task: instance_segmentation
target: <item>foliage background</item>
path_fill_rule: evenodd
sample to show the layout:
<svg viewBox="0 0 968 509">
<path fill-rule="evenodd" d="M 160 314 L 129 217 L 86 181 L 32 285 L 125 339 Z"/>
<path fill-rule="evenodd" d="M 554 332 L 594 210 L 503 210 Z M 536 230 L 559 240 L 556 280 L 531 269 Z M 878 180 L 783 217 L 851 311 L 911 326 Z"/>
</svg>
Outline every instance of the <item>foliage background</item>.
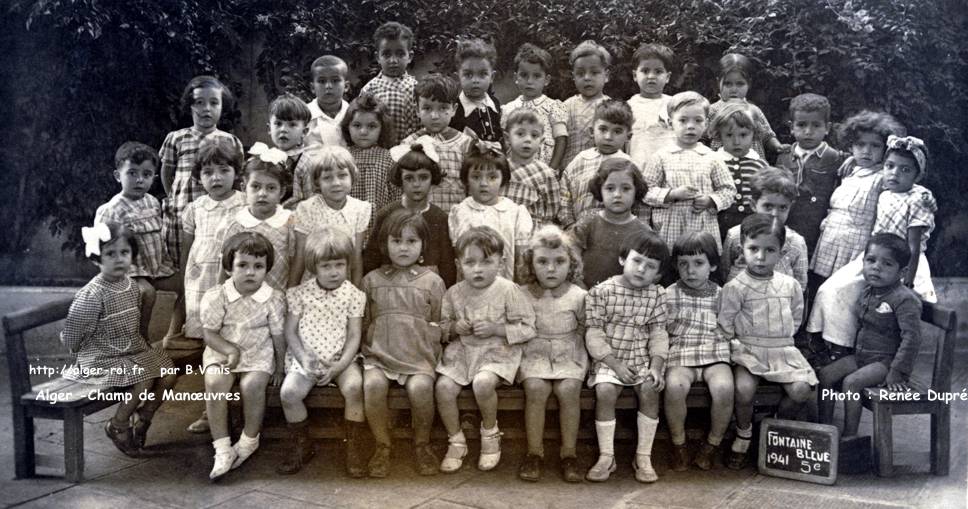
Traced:
<svg viewBox="0 0 968 509">
<path fill-rule="evenodd" d="M 223 116 L 223 128 L 234 129 L 246 143 L 254 137 L 239 120 L 251 117 L 259 95 L 271 97 L 286 89 L 309 100 L 308 64 L 320 54 L 334 53 L 349 61 L 354 72 L 350 94 L 379 71 L 372 57 L 371 32 L 384 21 L 399 20 L 415 29 L 417 60 L 447 73 L 454 68 L 449 56 L 458 36 L 481 36 L 495 41 L 507 77 L 516 47 L 527 40 L 548 49 L 559 61 L 559 73 L 547 92 L 561 100 L 575 93 L 567 64 L 567 52 L 582 39 L 595 39 L 611 50 L 615 61 L 605 93 L 623 99 L 635 93 L 630 57 L 638 43 L 656 41 L 672 47 L 686 72 L 675 73 L 672 89 L 694 89 L 715 98 L 715 63 L 726 50 L 744 53 L 760 64 L 749 98 L 762 107 L 783 141 L 793 141 L 784 122 L 789 99 L 802 92 L 822 93 L 831 99 L 835 121 L 863 108 L 885 109 L 899 118 L 913 134 L 926 139 L 934 157 L 924 184 L 935 192 L 941 207 L 928 254 L 937 276 L 968 276 L 968 252 L 961 243 L 968 237 L 968 179 L 960 175 L 968 160 L 965 120 L 968 116 L 968 17 L 961 0 L 599 0 L 591 3 L 560 0 L 331 0 L 327 1 L 213 0 L 13 0 L 0 24 L 0 65 L 4 78 L 0 96 L 0 154 L 5 165 L 0 175 L 0 212 L 7 222 L 2 255 L 16 259 L 24 254 L 42 225 L 65 239 L 64 248 L 78 250 L 79 227 L 89 222 L 96 207 L 117 191 L 111 174 L 114 149 L 131 138 L 158 146 L 167 132 L 190 123 L 176 105 L 183 86 L 194 74 L 213 73 L 229 83 L 238 100 Z M 16 270 L 1 277 L 17 281 Z"/>
</svg>

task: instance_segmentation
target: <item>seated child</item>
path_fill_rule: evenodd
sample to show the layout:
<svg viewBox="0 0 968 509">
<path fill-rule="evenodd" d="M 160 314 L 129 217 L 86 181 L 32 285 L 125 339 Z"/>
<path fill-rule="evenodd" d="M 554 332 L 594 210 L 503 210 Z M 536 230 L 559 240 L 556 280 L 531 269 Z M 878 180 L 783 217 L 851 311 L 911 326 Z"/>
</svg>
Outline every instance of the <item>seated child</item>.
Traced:
<svg viewBox="0 0 968 509">
<path fill-rule="evenodd" d="M 450 120 L 450 127 L 479 139 L 496 148 L 503 147 L 503 136 L 501 118 L 501 106 L 499 100 L 491 92 L 491 87 L 496 68 L 497 54 L 493 45 L 480 39 L 470 39 L 457 41 L 456 61 L 461 88 L 455 113 Z"/>
<path fill-rule="evenodd" d="M 633 162 L 640 168 L 644 167 L 648 159 L 658 150 L 675 145 L 675 136 L 668 113 L 668 102 L 671 97 L 663 92 L 670 79 L 675 59 L 673 51 L 665 46 L 657 44 L 642 44 L 632 56 L 635 64 L 634 77 L 640 92 L 626 101 L 632 110 L 634 119 L 629 147 L 629 154 Z"/>
<path fill-rule="evenodd" d="M 753 200 L 751 194 L 751 181 L 757 173 L 768 165 L 751 147 L 755 125 L 753 117 L 745 103 L 733 102 L 727 104 L 711 117 L 709 131 L 712 138 L 719 141 L 723 146 L 714 153 L 723 160 L 732 177 L 737 190 L 733 204 L 728 208 L 720 212 L 717 217 L 721 235 L 725 235 L 731 228 L 739 225 L 746 216 L 753 212 Z"/>
<path fill-rule="evenodd" d="M 543 94 L 545 88 L 549 83 L 556 70 L 552 56 L 545 50 L 530 43 L 526 43 L 521 45 L 514 59 L 515 70 L 514 78 L 521 95 L 501 107 L 502 127 L 506 134 L 510 124 L 508 116 L 514 111 L 521 108 L 533 111 L 541 129 L 540 137 L 534 149 L 532 157 L 553 169 L 556 173 L 564 168 L 563 161 L 568 140 L 567 117 L 562 103 Z"/>
<path fill-rule="evenodd" d="M 306 104 L 311 114 L 311 119 L 308 125 L 308 133 L 305 138 L 305 147 L 312 148 L 327 145 L 336 145 L 345 146 L 346 142 L 342 135 L 340 124 L 347 111 L 349 105 L 343 98 L 349 69 L 345 61 L 335 55 L 325 55 L 318 58 L 311 63 L 312 84 L 315 95 L 315 99 Z"/>
<path fill-rule="evenodd" d="M 745 104 L 749 107 L 755 121 L 755 125 L 752 148 L 758 154 L 766 160 L 767 154 L 766 149 L 778 154 L 788 152 L 791 146 L 780 143 L 761 109 L 747 100 L 747 95 L 752 82 L 753 66 L 752 61 L 743 55 L 735 53 L 724 54 L 719 63 L 719 90 L 720 100 L 711 105 L 709 111 L 710 118 L 729 102 L 739 102 Z M 719 148 L 720 144 L 713 140 L 712 148 Z"/>
<path fill-rule="evenodd" d="M 579 153 L 596 146 L 593 136 L 593 124 L 596 119 L 597 106 L 609 97 L 603 94 L 604 85 L 608 80 L 611 55 L 606 48 L 591 40 L 585 40 L 573 49 L 569 56 L 569 60 L 575 87 L 578 93 L 564 101 L 563 105 L 566 115 L 568 144 L 561 166 L 566 168 Z"/>
<path fill-rule="evenodd" d="M 379 26 L 373 36 L 376 47 L 376 58 L 381 70 L 379 74 L 363 86 L 359 95 L 367 94 L 372 95 L 386 106 L 388 118 L 386 124 L 392 126 L 392 138 L 390 144 L 395 145 L 418 129 L 420 125 L 418 118 L 414 92 L 418 81 L 406 70 L 413 57 L 413 33 L 410 28 L 392 20 Z"/>
<path fill-rule="evenodd" d="M 542 130 L 540 120 L 535 111 L 522 107 L 509 113 L 505 113 L 505 139 L 509 147 L 510 179 L 504 195 L 514 202 L 527 208 L 537 228 L 543 225 L 554 223 L 559 215 L 561 206 L 561 191 L 555 170 L 539 159 L 535 154 L 541 143 Z"/>
</svg>

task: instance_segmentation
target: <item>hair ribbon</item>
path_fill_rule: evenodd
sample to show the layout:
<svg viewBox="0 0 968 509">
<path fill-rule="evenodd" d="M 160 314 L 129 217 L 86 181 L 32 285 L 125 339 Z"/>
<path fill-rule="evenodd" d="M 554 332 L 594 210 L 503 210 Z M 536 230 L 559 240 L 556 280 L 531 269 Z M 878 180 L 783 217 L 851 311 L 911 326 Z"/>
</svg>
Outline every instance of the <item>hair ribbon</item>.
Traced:
<svg viewBox="0 0 968 509">
<path fill-rule="evenodd" d="M 403 144 L 397 145 L 389 149 L 390 155 L 395 162 L 399 162 L 405 155 L 411 151 L 418 151 L 422 152 L 435 163 L 439 165 L 440 161 L 439 155 L 436 150 L 436 142 L 430 135 L 421 135 L 409 144 Z M 416 146 L 419 146 L 419 150 L 415 149 Z"/>
<path fill-rule="evenodd" d="M 271 164 L 284 164 L 288 157 L 285 152 L 277 148 L 270 148 L 265 143 L 257 142 L 248 150 L 250 155 L 259 157 L 261 161 Z"/>
<path fill-rule="evenodd" d="M 100 246 L 101 242 L 107 242 L 111 240 L 111 234 L 106 222 L 95 223 L 92 227 L 82 227 L 81 232 L 85 247 L 85 258 L 93 255 L 100 255 Z"/>
<path fill-rule="evenodd" d="M 923 140 L 913 136 L 899 137 L 895 135 L 889 135 L 886 144 L 888 149 L 903 150 L 911 153 L 918 164 L 921 175 L 926 172 L 927 157 L 926 148 Z"/>
</svg>

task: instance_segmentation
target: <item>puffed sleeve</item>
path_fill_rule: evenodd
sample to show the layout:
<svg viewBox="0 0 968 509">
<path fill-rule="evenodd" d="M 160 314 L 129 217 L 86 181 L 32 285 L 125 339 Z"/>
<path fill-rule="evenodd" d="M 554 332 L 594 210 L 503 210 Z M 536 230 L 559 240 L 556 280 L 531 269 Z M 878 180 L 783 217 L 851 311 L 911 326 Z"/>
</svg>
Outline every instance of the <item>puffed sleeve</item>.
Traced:
<svg viewBox="0 0 968 509">
<path fill-rule="evenodd" d="M 669 348 L 669 337 L 666 328 L 667 315 L 666 310 L 666 300 L 665 289 L 660 286 L 655 285 L 657 292 L 654 305 L 644 327 L 646 333 L 649 338 L 648 348 L 650 357 L 660 357 L 664 359 L 667 357 Z"/>
<path fill-rule="evenodd" d="M 642 176 L 647 185 L 648 189 L 644 201 L 647 204 L 654 207 L 667 207 L 665 201 L 668 194 L 671 190 L 667 185 L 665 177 L 664 162 L 663 154 L 661 152 L 655 154 L 647 160 L 642 170 Z"/>
<path fill-rule="evenodd" d="M 351 293 L 350 302 L 349 300 L 348 318 L 361 318 L 364 316 L 366 301 L 366 294 L 354 287 L 350 287 Z"/>
<path fill-rule="evenodd" d="M 289 288 L 286 292 L 287 300 L 288 312 L 296 316 L 300 316 L 303 310 L 302 285 Z"/>
<path fill-rule="evenodd" d="M 729 340 L 736 337 L 736 331 L 735 320 L 740 311 L 742 303 L 742 296 L 739 285 L 728 283 L 722 289 L 720 297 L 720 304 L 718 316 L 718 324 L 724 339 Z"/>
<path fill-rule="evenodd" d="M 765 115 L 759 107 L 753 104 L 749 104 L 753 114 L 755 123 L 757 139 L 764 143 L 771 138 L 775 138 L 776 135 Z"/>
<path fill-rule="evenodd" d="M 217 331 L 221 331 L 226 311 L 226 301 L 224 296 L 222 285 L 218 285 L 206 291 L 201 302 L 201 322 L 204 329 Z"/>
<path fill-rule="evenodd" d="M 736 188 L 731 175 L 724 161 L 713 154 L 709 154 L 703 158 L 710 164 L 710 175 L 712 182 L 714 191 L 710 193 L 710 197 L 716 205 L 718 211 L 724 210 L 730 207 L 734 202 L 736 193 Z"/>
<path fill-rule="evenodd" d="M 900 343 L 890 367 L 894 370 L 908 376 L 911 374 L 921 343 L 921 326 L 920 321 L 922 306 L 920 299 L 913 296 L 903 299 L 895 305 L 894 310 L 900 332 Z"/>
<path fill-rule="evenodd" d="M 175 141 L 177 132 L 176 130 L 168 133 L 159 150 L 159 158 L 161 162 L 162 169 L 170 168 L 173 175 L 177 164 L 178 155 Z"/>
<path fill-rule="evenodd" d="M 535 322 L 536 316 L 531 302 L 518 286 L 511 283 L 505 295 L 505 313 L 507 318 L 506 333 L 507 342 L 512 345 L 526 342 L 536 336 Z"/>
<path fill-rule="evenodd" d="M 561 101 L 549 98 L 550 105 L 549 112 L 549 120 L 552 130 L 552 136 L 555 138 L 568 135 L 567 122 L 568 118 L 567 113 L 562 102 Z"/>
<path fill-rule="evenodd" d="M 315 226 L 314 213 L 311 200 L 306 200 L 299 202 L 291 218 L 292 226 L 296 233 L 308 235 L 312 232 Z"/>
<path fill-rule="evenodd" d="M 82 344 L 93 334 L 100 319 L 104 313 L 104 306 L 100 293 L 93 286 L 89 285 L 78 291 L 73 300 L 66 318 L 63 330 L 60 335 L 61 342 L 73 353 L 78 352 Z"/>
<path fill-rule="evenodd" d="M 268 302 L 268 324 L 270 334 L 274 336 L 283 336 L 286 313 L 286 309 L 285 294 L 279 290 L 274 290 L 272 296 Z"/>
<path fill-rule="evenodd" d="M 910 210 L 910 216 L 908 228 L 923 227 L 930 229 L 934 228 L 934 215 L 937 210 L 937 203 L 931 191 L 922 187 L 919 194 L 916 194 L 916 199 L 913 199 Z"/>
<path fill-rule="evenodd" d="M 196 227 L 195 220 L 195 210 L 197 201 L 191 203 L 183 210 L 181 214 L 182 228 L 185 233 L 192 235 L 194 235 Z"/>
<path fill-rule="evenodd" d="M 586 294 L 585 303 L 586 347 L 590 356 L 595 360 L 599 361 L 611 354 L 612 350 L 605 333 L 604 325 L 607 319 L 607 311 L 605 307 L 606 296 L 602 294 L 606 291 L 600 286 L 595 286 Z"/>
</svg>

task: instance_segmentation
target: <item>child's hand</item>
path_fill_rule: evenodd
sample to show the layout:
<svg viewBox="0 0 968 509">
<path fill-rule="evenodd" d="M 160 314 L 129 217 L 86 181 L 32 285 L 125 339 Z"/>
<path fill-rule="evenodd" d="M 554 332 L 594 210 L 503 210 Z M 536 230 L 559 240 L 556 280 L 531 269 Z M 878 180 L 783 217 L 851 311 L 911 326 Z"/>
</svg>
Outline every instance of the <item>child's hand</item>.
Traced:
<svg viewBox="0 0 968 509">
<path fill-rule="evenodd" d="M 284 370 L 277 370 L 271 377 L 270 382 L 272 387 L 278 387 L 282 384 L 285 377 L 285 373 Z"/>
<path fill-rule="evenodd" d="M 883 386 L 892 391 L 907 391 L 911 389 L 907 384 L 906 377 L 901 373 L 894 370 L 890 370 L 882 386 Z"/>
<path fill-rule="evenodd" d="M 498 323 L 482 321 L 474 323 L 473 330 L 474 335 L 483 338 L 494 336 L 503 336 L 505 333 L 504 328 Z"/>
<path fill-rule="evenodd" d="M 703 195 L 697 197 L 693 199 L 692 205 L 694 212 L 702 212 L 708 209 L 716 207 L 715 203 L 709 195 Z"/>
<path fill-rule="evenodd" d="M 661 392 L 664 387 L 664 378 L 660 372 L 656 369 L 650 367 L 647 374 L 645 378 L 645 384 L 650 384 L 654 392 Z"/>
<path fill-rule="evenodd" d="M 620 381 L 626 384 L 632 384 L 636 383 L 640 379 L 638 375 L 629 368 L 626 364 L 619 362 L 613 369 Z"/>
<path fill-rule="evenodd" d="M 226 360 L 221 364 L 226 368 L 230 370 L 234 369 L 239 363 L 241 354 L 238 348 L 232 345 L 232 349 L 226 357 Z"/>
<path fill-rule="evenodd" d="M 776 147 L 776 152 L 781 154 L 784 153 L 789 153 L 792 148 L 792 144 L 782 143 Z"/>
<path fill-rule="evenodd" d="M 686 201 L 695 199 L 698 196 L 699 190 L 692 186 L 680 186 L 672 189 L 668 194 L 668 201 Z"/>
<path fill-rule="evenodd" d="M 461 336 L 465 336 L 470 335 L 474 333 L 474 328 L 468 320 L 461 318 L 455 323 L 454 328 L 455 333 Z"/>
</svg>

